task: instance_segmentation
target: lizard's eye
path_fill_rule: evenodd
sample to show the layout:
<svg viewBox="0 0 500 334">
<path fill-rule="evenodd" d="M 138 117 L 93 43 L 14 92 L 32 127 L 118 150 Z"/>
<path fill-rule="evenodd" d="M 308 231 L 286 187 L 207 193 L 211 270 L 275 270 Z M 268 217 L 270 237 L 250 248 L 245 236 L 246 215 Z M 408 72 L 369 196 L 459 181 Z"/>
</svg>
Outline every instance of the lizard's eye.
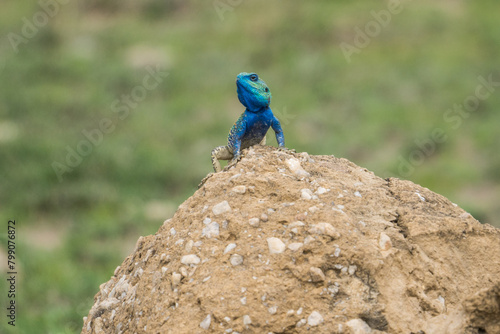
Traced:
<svg viewBox="0 0 500 334">
<path fill-rule="evenodd" d="M 269 93 L 269 88 L 267 86 L 265 89 L 266 94 L 268 91 Z"/>
<path fill-rule="evenodd" d="M 256 74 L 252 74 L 250 77 L 250 80 L 255 82 L 256 81 L 258 80 L 258 76 Z"/>
</svg>

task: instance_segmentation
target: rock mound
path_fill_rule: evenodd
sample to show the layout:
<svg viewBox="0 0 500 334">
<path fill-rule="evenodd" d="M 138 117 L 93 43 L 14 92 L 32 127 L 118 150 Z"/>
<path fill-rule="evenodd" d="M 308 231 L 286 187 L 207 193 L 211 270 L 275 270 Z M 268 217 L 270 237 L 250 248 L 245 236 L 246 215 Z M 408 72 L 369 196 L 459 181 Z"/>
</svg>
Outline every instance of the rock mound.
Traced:
<svg viewBox="0 0 500 334">
<path fill-rule="evenodd" d="M 310 156 L 306 153 L 280 152 L 271 147 L 256 146 L 245 151 L 243 159 L 236 165 L 212 176 L 196 193 L 182 204 L 172 218 L 165 221 L 156 234 L 139 239 L 135 250 L 116 270 L 113 277 L 101 286 L 89 315 L 84 318 L 83 333 L 416 333 L 500 333 L 500 230 L 479 223 L 469 214 L 445 198 L 413 183 L 392 178 L 383 179 L 347 160 L 328 156 Z"/>
</svg>

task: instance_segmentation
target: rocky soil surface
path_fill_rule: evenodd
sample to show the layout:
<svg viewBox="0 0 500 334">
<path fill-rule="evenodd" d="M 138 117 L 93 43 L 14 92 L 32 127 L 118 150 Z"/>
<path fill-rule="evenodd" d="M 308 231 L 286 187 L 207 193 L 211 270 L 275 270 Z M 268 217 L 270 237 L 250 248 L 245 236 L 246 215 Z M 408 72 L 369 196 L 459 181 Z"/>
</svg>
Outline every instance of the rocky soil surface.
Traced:
<svg viewBox="0 0 500 334">
<path fill-rule="evenodd" d="M 84 322 L 82 333 L 426 333 L 500 333 L 500 230 L 478 222 L 469 214 L 445 198 L 411 182 L 393 178 L 383 179 L 347 160 L 329 156 L 311 156 L 306 153 L 281 152 L 271 147 L 256 146 L 246 151 L 238 164 L 210 177 L 200 189 L 180 206 L 173 217 L 165 221 L 156 234 L 139 238 L 135 251 L 118 267 L 109 281 L 101 285 L 94 304 Z"/>
</svg>

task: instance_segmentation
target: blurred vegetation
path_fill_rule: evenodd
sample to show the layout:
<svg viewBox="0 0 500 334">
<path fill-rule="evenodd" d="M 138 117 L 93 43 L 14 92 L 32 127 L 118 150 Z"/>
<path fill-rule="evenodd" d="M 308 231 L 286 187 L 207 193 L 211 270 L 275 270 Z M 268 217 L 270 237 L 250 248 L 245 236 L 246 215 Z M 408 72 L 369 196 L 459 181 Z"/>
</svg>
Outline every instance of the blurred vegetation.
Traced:
<svg viewBox="0 0 500 334">
<path fill-rule="evenodd" d="M 498 88 L 455 128 L 443 118 L 446 111 L 475 93 L 479 76 L 499 79 L 500 39 L 498 3 L 492 0 L 477 2 L 460 0 L 404 2 L 401 13 L 391 15 L 389 23 L 347 62 L 339 45 L 344 42 L 354 45 L 357 27 L 364 31 L 367 23 L 375 20 L 372 11 L 387 10 L 387 2 L 359 1 L 255 1 L 232 5 L 236 1 L 140 1 L 94 0 L 83 2 L 61 2 L 56 13 L 15 51 L 11 44 L 12 32 L 21 36 L 25 22 L 41 22 L 42 5 L 33 1 L 4 0 L 0 16 L 0 212 L 5 225 L 8 219 L 17 219 L 18 315 L 16 328 L 6 325 L 5 314 L 0 325 L 1 333 L 78 333 L 100 284 L 107 281 L 141 235 L 153 234 L 180 203 L 192 194 L 201 178 L 211 171 L 210 150 L 225 143 L 228 130 L 243 110 L 236 97 L 234 78 L 241 71 L 257 71 L 273 91 L 273 109 L 283 124 L 287 146 L 301 151 L 345 157 L 383 177 L 404 177 L 446 196 L 484 222 L 499 226 L 500 164 L 498 127 L 500 123 L 500 96 Z M 109 118 L 114 126 L 81 162 L 59 181 L 52 162 L 65 163 L 68 147 L 74 150 L 86 138 L 82 132 L 98 129 L 102 119 Z M 161 66 L 169 75 L 137 103 L 123 120 L 113 107 L 142 85 L 149 69 Z M 407 174 L 402 176 L 400 157 L 407 159 L 419 149 L 416 141 L 426 141 L 437 127 L 448 137 Z M 1 232 L 2 252 L 6 249 L 6 230 Z M 1 279 L 0 291 L 6 291 L 5 279 Z M 272 133 L 267 142 L 276 145 Z"/>
</svg>

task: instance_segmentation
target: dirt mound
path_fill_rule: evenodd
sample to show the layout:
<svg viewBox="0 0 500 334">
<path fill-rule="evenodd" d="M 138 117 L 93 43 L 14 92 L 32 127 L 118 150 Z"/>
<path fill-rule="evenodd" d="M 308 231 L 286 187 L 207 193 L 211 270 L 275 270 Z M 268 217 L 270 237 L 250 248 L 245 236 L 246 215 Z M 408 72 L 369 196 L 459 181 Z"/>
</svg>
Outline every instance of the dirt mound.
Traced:
<svg viewBox="0 0 500 334">
<path fill-rule="evenodd" d="M 481 224 L 463 210 L 445 198 L 413 183 L 396 179 L 382 179 L 346 160 L 328 156 L 310 156 L 306 153 L 281 152 L 271 147 L 256 146 L 245 151 L 242 160 L 235 166 L 213 176 L 167 220 L 155 235 L 139 238 L 135 251 L 116 269 L 113 277 L 101 286 L 89 315 L 84 320 L 83 333 L 413 333 L 500 333 L 500 230 Z"/>
</svg>

